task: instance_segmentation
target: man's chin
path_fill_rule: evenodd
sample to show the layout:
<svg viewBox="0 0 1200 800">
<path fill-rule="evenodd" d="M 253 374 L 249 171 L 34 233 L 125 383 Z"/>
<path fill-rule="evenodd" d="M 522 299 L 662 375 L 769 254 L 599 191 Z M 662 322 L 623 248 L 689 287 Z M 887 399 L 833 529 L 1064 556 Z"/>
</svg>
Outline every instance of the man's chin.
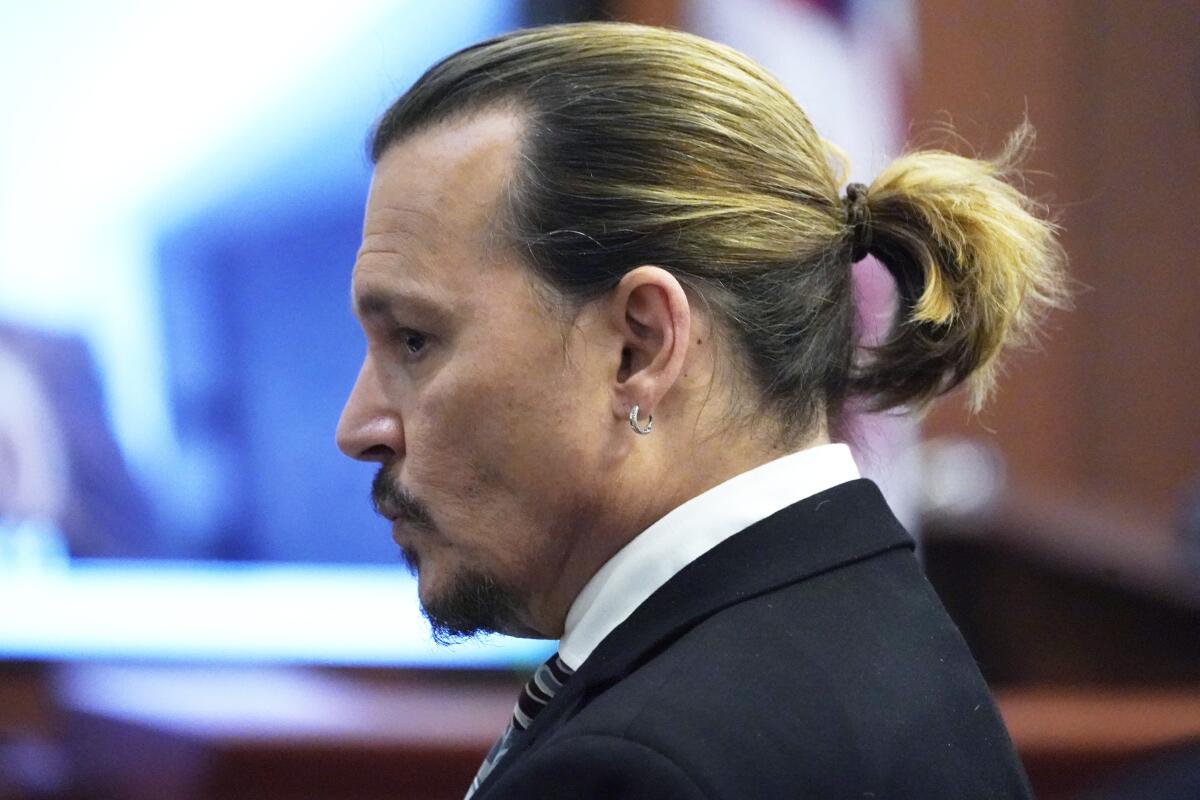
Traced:
<svg viewBox="0 0 1200 800">
<path fill-rule="evenodd" d="M 520 605 L 516 593 L 504 587 L 491 576 L 481 572 L 464 571 L 453 576 L 448 585 L 426 588 L 420 585 L 432 579 L 432 574 L 423 576 L 417 571 L 422 611 L 429 623 L 434 641 L 443 645 L 449 645 L 493 633 L 510 634 L 522 629 L 517 620 Z M 409 559 L 410 569 L 419 570 L 419 562 Z"/>
</svg>

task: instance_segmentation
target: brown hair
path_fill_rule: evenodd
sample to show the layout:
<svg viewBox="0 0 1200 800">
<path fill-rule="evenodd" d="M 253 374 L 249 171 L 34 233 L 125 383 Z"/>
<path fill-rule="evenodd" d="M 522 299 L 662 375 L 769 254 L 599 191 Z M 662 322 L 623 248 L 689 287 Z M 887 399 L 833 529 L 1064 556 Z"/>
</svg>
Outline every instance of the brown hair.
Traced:
<svg viewBox="0 0 1200 800">
<path fill-rule="evenodd" d="M 373 160 L 410 133 L 448 119 L 496 107 L 513 107 L 525 118 L 520 165 L 510 188 L 506 231 L 545 282 L 577 307 L 613 288 L 627 271 L 648 263 L 667 268 L 704 300 L 737 343 L 733 350 L 789 436 L 804 433 L 823 420 L 835 430 L 847 398 L 861 395 L 873 408 L 916 407 L 968 380 L 977 406 L 990 389 L 1002 347 L 1027 335 L 1043 311 L 1065 299 L 1055 227 L 1009 179 L 1031 132 L 1021 127 L 998 159 L 987 162 L 929 150 L 896 159 L 870 186 L 842 200 L 838 159 L 785 90 L 755 62 L 729 48 L 686 33 L 619 23 L 586 23 L 521 30 L 461 50 L 432 67 L 384 114 L 372 136 Z M 897 281 L 902 302 L 893 331 L 879 346 L 865 351 L 857 345 L 850 262 L 868 252 L 880 259 Z"/>
</svg>

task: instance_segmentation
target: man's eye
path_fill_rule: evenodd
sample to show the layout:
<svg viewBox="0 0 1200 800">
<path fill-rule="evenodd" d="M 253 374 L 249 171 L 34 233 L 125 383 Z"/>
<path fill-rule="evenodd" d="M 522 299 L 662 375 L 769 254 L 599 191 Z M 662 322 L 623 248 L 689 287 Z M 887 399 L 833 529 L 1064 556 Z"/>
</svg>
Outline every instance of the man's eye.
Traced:
<svg viewBox="0 0 1200 800">
<path fill-rule="evenodd" d="M 426 335 L 410 329 L 403 329 L 397 332 L 396 337 L 397 341 L 412 355 L 418 355 L 424 350 L 427 344 L 428 340 Z"/>
</svg>

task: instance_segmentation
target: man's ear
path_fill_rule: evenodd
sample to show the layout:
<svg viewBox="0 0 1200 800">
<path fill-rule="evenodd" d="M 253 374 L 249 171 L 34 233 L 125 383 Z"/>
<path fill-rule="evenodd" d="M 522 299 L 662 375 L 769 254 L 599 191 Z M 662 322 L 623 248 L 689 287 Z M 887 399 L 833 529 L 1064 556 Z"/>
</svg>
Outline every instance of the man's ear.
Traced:
<svg viewBox="0 0 1200 800">
<path fill-rule="evenodd" d="M 633 405 L 639 405 L 639 417 L 644 419 L 655 410 L 681 374 L 687 355 L 692 325 L 689 301 L 681 283 L 667 270 L 653 266 L 641 266 L 625 274 L 612 293 L 612 322 L 618 331 L 621 348 L 620 363 L 614 386 L 613 411 L 616 416 L 626 419 Z"/>
</svg>

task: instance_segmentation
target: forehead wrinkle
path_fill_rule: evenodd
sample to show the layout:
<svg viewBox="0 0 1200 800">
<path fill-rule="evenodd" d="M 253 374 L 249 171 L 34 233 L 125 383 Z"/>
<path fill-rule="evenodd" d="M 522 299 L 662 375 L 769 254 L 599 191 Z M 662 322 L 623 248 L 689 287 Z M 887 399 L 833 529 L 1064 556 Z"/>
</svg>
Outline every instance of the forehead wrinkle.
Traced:
<svg viewBox="0 0 1200 800">
<path fill-rule="evenodd" d="M 436 216 L 425 210 L 409 206 L 389 205 L 369 210 L 364 222 L 363 239 L 357 252 L 353 272 L 354 277 L 365 271 L 393 272 L 403 270 L 409 278 L 416 278 L 428 269 L 430 263 L 436 260 L 436 252 L 432 252 L 426 231 L 440 229 Z"/>
<path fill-rule="evenodd" d="M 400 258 L 422 268 L 430 261 L 436 261 L 436 248 L 446 246 L 453 234 L 444 226 L 444 216 L 427 210 L 401 206 L 386 206 L 373 210 L 365 219 L 363 238 L 357 257 L 373 255 Z M 506 224 L 503 199 L 494 199 L 487 210 L 482 212 L 483 222 L 469 237 L 479 251 L 479 263 L 484 266 L 509 254 L 511 243 Z M 398 212 L 394 217 L 390 212 Z"/>
<path fill-rule="evenodd" d="M 436 281 L 432 280 L 432 258 L 427 258 L 420 247 L 410 246 L 419 239 L 406 240 L 404 245 L 397 244 L 395 234 L 373 234 L 364 238 L 352 271 L 350 291 L 350 304 L 352 312 L 361 319 L 368 317 L 395 317 L 395 312 L 408 306 L 429 314 L 444 316 L 438 297 L 441 293 Z"/>
<path fill-rule="evenodd" d="M 418 225 L 427 229 L 431 228 L 439 232 L 442 228 L 440 217 L 428 209 L 413 205 L 388 204 L 369 209 L 364 221 L 364 236 L 370 235 L 374 232 L 370 230 L 376 222 L 387 226 L 389 230 L 377 232 L 413 235 L 416 230 L 410 226 L 408 218 L 415 217 Z"/>
</svg>

